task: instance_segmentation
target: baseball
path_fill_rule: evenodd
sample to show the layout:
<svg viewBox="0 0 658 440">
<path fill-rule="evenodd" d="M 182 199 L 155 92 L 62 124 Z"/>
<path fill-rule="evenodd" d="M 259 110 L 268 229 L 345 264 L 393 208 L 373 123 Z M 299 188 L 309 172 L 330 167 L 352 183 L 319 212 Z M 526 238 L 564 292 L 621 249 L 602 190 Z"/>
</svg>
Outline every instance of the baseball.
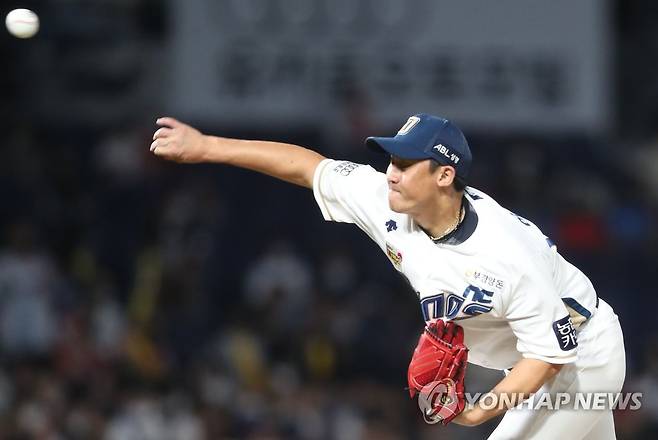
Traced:
<svg viewBox="0 0 658 440">
<path fill-rule="evenodd" d="M 14 37 L 25 39 L 33 36 L 39 31 L 39 18 L 33 11 L 26 9 L 15 9 L 8 13 L 5 22 L 8 30 Z"/>
</svg>

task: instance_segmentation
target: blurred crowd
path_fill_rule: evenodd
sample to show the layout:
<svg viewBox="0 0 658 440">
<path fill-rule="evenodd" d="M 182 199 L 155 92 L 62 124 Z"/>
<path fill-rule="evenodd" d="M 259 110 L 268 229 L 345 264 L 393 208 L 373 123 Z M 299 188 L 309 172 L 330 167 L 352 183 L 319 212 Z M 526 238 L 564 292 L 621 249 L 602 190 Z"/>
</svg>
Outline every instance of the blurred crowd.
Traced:
<svg viewBox="0 0 658 440">
<path fill-rule="evenodd" d="M 43 127 L 21 127 L 9 133 L 0 170 L 2 240 L 0 244 L 0 438 L 14 439 L 110 439 L 298 438 L 303 439 L 469 438 L 492 431 L 495 421 L 478 428 L 426 427 L 405 389 L 406 365 L 423 322 L 414 294 L 367 238 L 351 225 L 324 224 L 310 192 L 242 170 L 207 165 L 187 166 L 167 164 L 148 154 L 150 125 L 101 132 Z M 625 330 L 628 361 L 627 390 L 645 392 L 642 410 L 617 413 L 619 439 L 645 438 L 658 429 L 658 401 L 650 392 L 658 387 L 658 356 L 651 314 L 655 306 L 656 216 L 658 200 L 650 156 L 658 154 L 658 144 L 634 145 L 612 147 L 580 139 L 489 138 L 473 133 L 471 141 L 476 159 L 472 182 L 518 213 L 535 220 L 569 259 L 591 276 L 600 296 L 614 306 Z M 472 367 L 468 383 L 472 392 L 487 391 L 501 375 Z M 346 149 L 347 158 L 383 168 L 386 164 L 356 143 Z M 333 149 L 318 136 L 302 134 L 295 141 L 327 153 Z"/>
</svg>

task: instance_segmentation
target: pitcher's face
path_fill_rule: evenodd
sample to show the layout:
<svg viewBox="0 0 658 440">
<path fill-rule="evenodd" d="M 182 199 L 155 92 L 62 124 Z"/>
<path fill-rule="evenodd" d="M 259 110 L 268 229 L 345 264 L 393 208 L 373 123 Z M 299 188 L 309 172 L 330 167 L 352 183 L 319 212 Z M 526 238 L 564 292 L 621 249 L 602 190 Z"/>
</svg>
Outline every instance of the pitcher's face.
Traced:
<svg viewBox="0 0 658 440">
<path fill-rule="evenodd" d="M 391 160 L 386 173 L 389 191 L 388 196 L 389 205 L 392 210 L 399 213 L 416 214 L 429 205 L 437 189 L 435 172 L 432 171 L 429 159 L 423 160 L 409 160 L 391 156 Z"/>
</svg>

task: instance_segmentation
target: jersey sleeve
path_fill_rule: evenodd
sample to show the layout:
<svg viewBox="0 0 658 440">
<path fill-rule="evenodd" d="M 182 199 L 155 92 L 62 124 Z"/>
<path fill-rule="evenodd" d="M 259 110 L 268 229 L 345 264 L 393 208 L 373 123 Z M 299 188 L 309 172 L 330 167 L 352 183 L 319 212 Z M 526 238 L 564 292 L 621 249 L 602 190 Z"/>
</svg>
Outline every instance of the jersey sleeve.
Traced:
<svg viewBox="0 0 658 440">
<path fill-rule="evenodd" d="M 511 292 L 504 307 L 505 311 L 505 317 L 517 339 L 517 349 L 523 357 L 537 359 L 556 364 L 564 364 L 574 362 L 577 358 L 577 342 L 576 333 L 568 312 L 558 294 L 554 291 L 552 283 L 532 273 L 523 273 Z"/>
<path fill-rule="evenodd" d="M 321 162 L 316 169 L 313 181 L 313 190 L 315 199 L 325 220 L 355 224 L 367 233 L 374 239 L 374 224 L 381 214 L 387 207 L 387 188 L 385 175 L 368 166 L 346 161 L 339 161 L 327 159 Z"/>
</svg>

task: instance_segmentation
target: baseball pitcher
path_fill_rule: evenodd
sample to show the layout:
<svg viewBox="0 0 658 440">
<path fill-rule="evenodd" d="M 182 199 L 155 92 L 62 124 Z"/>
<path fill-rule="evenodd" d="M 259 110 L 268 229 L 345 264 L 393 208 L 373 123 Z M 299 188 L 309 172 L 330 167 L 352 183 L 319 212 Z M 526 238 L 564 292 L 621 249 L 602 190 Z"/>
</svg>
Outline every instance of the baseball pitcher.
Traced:
<svg viewBox="0 0 658 440">
<path fill-rule="evenodd" d="M 365 232 L 387 256 L 395 270 L 405 276 L 417 294 L 426 325 L 411 359 L 407 376 L 410 395 L 417 399 L 425 422 L 474 426 L 505 413 L 490 439 L 615 439 L 612 409 L 594 410 L 569 406 L 542 405 L 524 408 L 524 403 L 546 396 L 575 396 L 579 393 L 620 392 L 625 376 L 625 354 L 621 326 L 612 308 L 597 295 L 589 279 L 560 255 L 555 245 L 531 222 L 506 209 L 480 190 L 467 186 L 472 157 L 466 138 L 453 122 L 432 115 L 420 114 L 411 116 L 394 137 L 369 137 L 366 146 L 391 156 L 385 175 L 363 164 L 328 159 L 311 150 L 289 144 L 210 137 L 172 118 L 161 118 L 150 149 L 156 156 L 184 163 L 207 162 L 227 164 L 249 169 L 312 189 L 323 217 L 328 221 L 353 223 Z M 464 382 L 468 362 L 506 372 L 504 377 L 486 397 L 502 403 L 494 405 L 466 404 Z"/>
</svg>

